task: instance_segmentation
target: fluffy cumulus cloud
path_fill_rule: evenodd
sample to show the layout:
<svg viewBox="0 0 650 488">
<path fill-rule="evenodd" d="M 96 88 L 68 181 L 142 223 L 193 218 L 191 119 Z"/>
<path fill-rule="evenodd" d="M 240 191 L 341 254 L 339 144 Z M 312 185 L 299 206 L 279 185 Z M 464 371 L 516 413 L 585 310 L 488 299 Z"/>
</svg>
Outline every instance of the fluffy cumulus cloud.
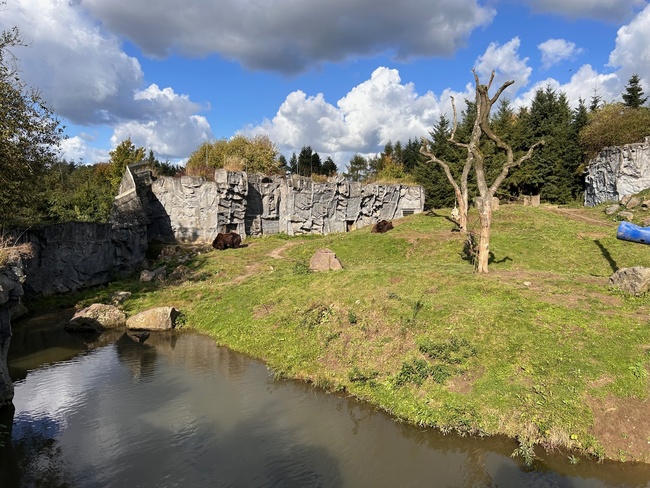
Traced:
<svg viewBox="0 0 650 488">
<path fill-rule="evenodd" d="M 140 115 L 138 119 L 125 121 L 116 124 L 111 141 L 114 145 L 129 137 L 135 145 L 152 149 L 159 157 L 173 159 L 189 154 L 204 141 L 211 137 L 210 127 L 206 117 L 195 114 L 202 109 L 198 104 L 191 101 L 188 96 L 175 94 L 172 88 L 160 89 L 157 85 L 153 84 L 143 90 L 137 91 L 133 97 L 133 102 L 138 108 Z"/>
<path fill-rule="evenodd" d="M 646 90 L 650 90 L 650 5 L 649 5 L 641 12 L 628 24 L 620 28 L 617 33 L 616 46 L 609 58 L 609 64 L 613 67 L 618 69 L 622 79 L 626 82 L 632 74 L 638 74 L 645 83 Z"/>
<path fill-rule="evenodd" d="M 589 18 L 607 21 L 621 21 L 631 18 L 633 14 L 647 5 L 646 0 L 526 0 L 534 9 L 539 12 L 559 14 L 573 19 L 580 18 Z"/>
<path fill-rule="evenodd" d="M 483 84 L 489 81 L 492 71 L 496 71 L 493 86 L 499 86 L 504 82 L 508 80 L 514 80 L 516 89 L 524 87 L 528 84 L 532 69 L 528 64 L 528 58 L 521 59 L 518 52 L 520 45 L 520 40 L 517 36 L 502 46 L 497 43 L 491 43 L 488 47 L 483 55 L 479 56 L 474 66 L 476 72 Z"/>
<path fill-rule="evenodd" d="M 297 73 L 326 62 L 335 62 L 358 56 L 370 56 L 388 52 L 398 59 L 436 55 L 449 56 L 465 44 L 472 30 L 490 23 L 495 13 L 493 9 L 479 5 L 478 0 L 411 0 L 406 7 L 392 0 L 332 0 L 325 2 L 297 2 L 293 0 L 260 1 L 256 0 L 187 0 L 181 7 L 176 0 L 158 0 L 154 9 L 147 2 L 127 0 L 77 0 L 79 4 L 112 31 L 125 36 L 151 56 L 164 57 L 174 52 L 186 55 L 200 56 L 216 53 L 228 59 L 236 60 L 249 68 L 291 73 Z"/>
<path fill-rule="evenodd" d="M 168 88 L 160 90 L 155 84 L 142 91 L 143 72 L 137 59 L 126 54 L 115 36 L 102 30 L 93 19 L 86 15 L 72 2 L 65 0 L 22 0 L 7 7 L 0 24 L 4 30 L 14 25 L 19 28 L 28 47 L 14 48 L 14 52 L 20 60 L 21 74 L 30 85 L 38 87 L 57 114 L 73 124 L 91 126 L 104 124 L 116 128 L 115 137 L 123 135 L 127 126 L 135 142 L 154 150 L 159 156 L 173 158 L 187 156 L 187 146 L 210 133 L 206 119 L 197 114 L 204 108 Z M 89 139 L 82 136 L 74 136 L 63 144 L 64 158 L 75 160 L 81 158 L 93 163 L 100 154 L 91 148 Z M 176 131 L 171 128 L 172 120 L 176 121 Z"/>
<path fill-rule="evenodd" d="M 323 95 L 307 96 L 303 91 L 296 91 L 288 95 L 273 120 L 267 120 L 259 126 L 246 128 L 245 133 L 266 133 L 286 152 L 299 151 L 305 141 L 309 141 L 312 148 L 318 152 L 332 155 L 349 154 L 355 152 L 367 154 L 379 152 L 388 141 L 402 141 L 427 135 L 441 114 L 451 114 L 451 96 L 460 101 L 458 110 L 462 110 L 465 98 L 473 94 L 472 88 L 468 86 L 466 92 L 459 94 L 446 89 L 439 99 L 431 91 L 419 96 L 411 82 L 403 85 L 398 70 L 380 67 L 373 72 L 370 78 L 353 88 L 334 105 L 326 101 Z"/>
<path fill-rule="evenodd" d="M 578 55 L 582 53 L 583 49 L 579 48 L 572 42 L 562 39 L 550 39 L 538 45 L 538 49 L 540 50 L 542 57 L 542 65 L 543 69 L 547 69 L 565 60 L 573 59 Z"/>
</svg>

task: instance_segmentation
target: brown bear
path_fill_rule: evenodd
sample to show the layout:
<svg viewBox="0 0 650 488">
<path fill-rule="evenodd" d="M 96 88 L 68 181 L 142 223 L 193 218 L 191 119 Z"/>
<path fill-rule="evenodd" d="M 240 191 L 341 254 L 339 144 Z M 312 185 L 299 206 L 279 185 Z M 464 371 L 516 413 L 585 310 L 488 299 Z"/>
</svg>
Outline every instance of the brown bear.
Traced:
<svg viewBox="0 0 650 488">
<path fill-rule="evenodd" d="M 373 226 L 371 232 L 374 233 L 384 233 L 392 229 L 393 229 L 393 227 L 392 222 L 384 220 L 380 220 L 374 225 Z"/>
<path fill-rule="evenodd" d="M 238 248 L 241 243 L 241 236 L 233 231 L 229 233 L 219 233 L 213 241 L 212 245 L 215 249 L 224 250 L 228 248 Z"/>
</svg>

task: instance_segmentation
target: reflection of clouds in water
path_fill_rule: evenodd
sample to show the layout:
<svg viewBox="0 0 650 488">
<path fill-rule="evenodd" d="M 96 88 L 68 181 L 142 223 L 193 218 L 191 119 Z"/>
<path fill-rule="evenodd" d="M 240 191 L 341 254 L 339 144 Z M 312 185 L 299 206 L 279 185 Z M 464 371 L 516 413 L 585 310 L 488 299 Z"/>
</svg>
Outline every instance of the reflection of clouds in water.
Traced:
<svg viewBox="0 0 650 488">
<path fill-rule="evenodd" d="M 68 415 L 75 411 L 83 396 L 92 388 L 101 387 L 104 378 L 110 376 L 117 365 L 111 359 L 115 354 L 114 348 L 110 347 L 96 350 L 87 355 L 78 356 L 73 360 L 53 365 L 46 368 L 30 372 L 25 380 L 16 383 L 16 390 L 14 401 L 16 418 L 32 418 L 49 417 L 56 420 L 62 427 L 66 427 Z"/>
</svg>

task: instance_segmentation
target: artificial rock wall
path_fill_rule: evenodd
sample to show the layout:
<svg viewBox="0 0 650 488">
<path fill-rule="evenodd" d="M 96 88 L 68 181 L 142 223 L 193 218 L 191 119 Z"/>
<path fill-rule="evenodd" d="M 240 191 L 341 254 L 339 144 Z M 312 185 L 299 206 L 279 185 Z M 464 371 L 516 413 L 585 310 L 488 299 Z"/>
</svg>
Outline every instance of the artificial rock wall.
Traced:
<svg viewBox="0 0 650 488">
<path fill-rule="evenodd" d="M 586 173 L 585 184 L 585 206 L 595 206 L 608 201 L 618 202 L 623 196 L 635 194 L 650 187 L 650 137 L 646 137 L 643 143 L 630 144 L 618 147 L 608 147 L 602 150 L 598 156 L 589 162 Z"/>
<path fill-rule="evenodd" d="M 196 241 L 211 242 L 218 232 L 235 231 L 243 237 L 285 233 L 289 235 L 343 232 L 373 224 L 382 219 L 389 220 L 423 212 L 424 190 L 419 186 L 393 185 L 366 185 L 337 178 L 324 183 L 315 183 L 311 179 L 297 176 L 267 176 L 217 170 L 213 181 L 207 181 L 203 178 L 185 176 L 178 178 L 166 177 L 152 178 L 151 173 L 133 166 L 128 168 L 114 210 L 114 215 L 123 214 L 127 220 L 130 213 L 137 220 L 146 220 L 149 240 L 188 242 Z"/>
</svg>

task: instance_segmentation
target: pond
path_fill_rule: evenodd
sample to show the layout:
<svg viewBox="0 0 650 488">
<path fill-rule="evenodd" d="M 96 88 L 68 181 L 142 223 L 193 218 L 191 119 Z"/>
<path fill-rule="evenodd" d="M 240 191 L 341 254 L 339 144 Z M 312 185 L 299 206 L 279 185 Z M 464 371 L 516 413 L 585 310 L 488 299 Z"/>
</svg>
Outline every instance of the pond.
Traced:
<svg viewBox="0 0 650 488">
<path fill-rule="evenodd" d="M 650 467 L 615 463 L 598 464 L 582 458 L 574 465 L 566 454 L 543 455 L 532 470 L 510 456 L 517 445 L 510 439 L 461 437 L 401 424 L 387 415 L 342 395 L 328 394 L 302 382 L 274 380 L 270 371 L 260 362 L 215 345 L 211 338 L 192 332 L 155 333 L 142 345 L 120 331 L 85 338 L 68 334 L 57 324 L 61 318 L 56 314 L 18 324 L 14 329 L 9 368 L 15 380 L 15 411 L 3 410 L 4 436 L 0 437 L 0 487 L 439 487 L 611 487 L 649 486 Z"/>
</svg>

